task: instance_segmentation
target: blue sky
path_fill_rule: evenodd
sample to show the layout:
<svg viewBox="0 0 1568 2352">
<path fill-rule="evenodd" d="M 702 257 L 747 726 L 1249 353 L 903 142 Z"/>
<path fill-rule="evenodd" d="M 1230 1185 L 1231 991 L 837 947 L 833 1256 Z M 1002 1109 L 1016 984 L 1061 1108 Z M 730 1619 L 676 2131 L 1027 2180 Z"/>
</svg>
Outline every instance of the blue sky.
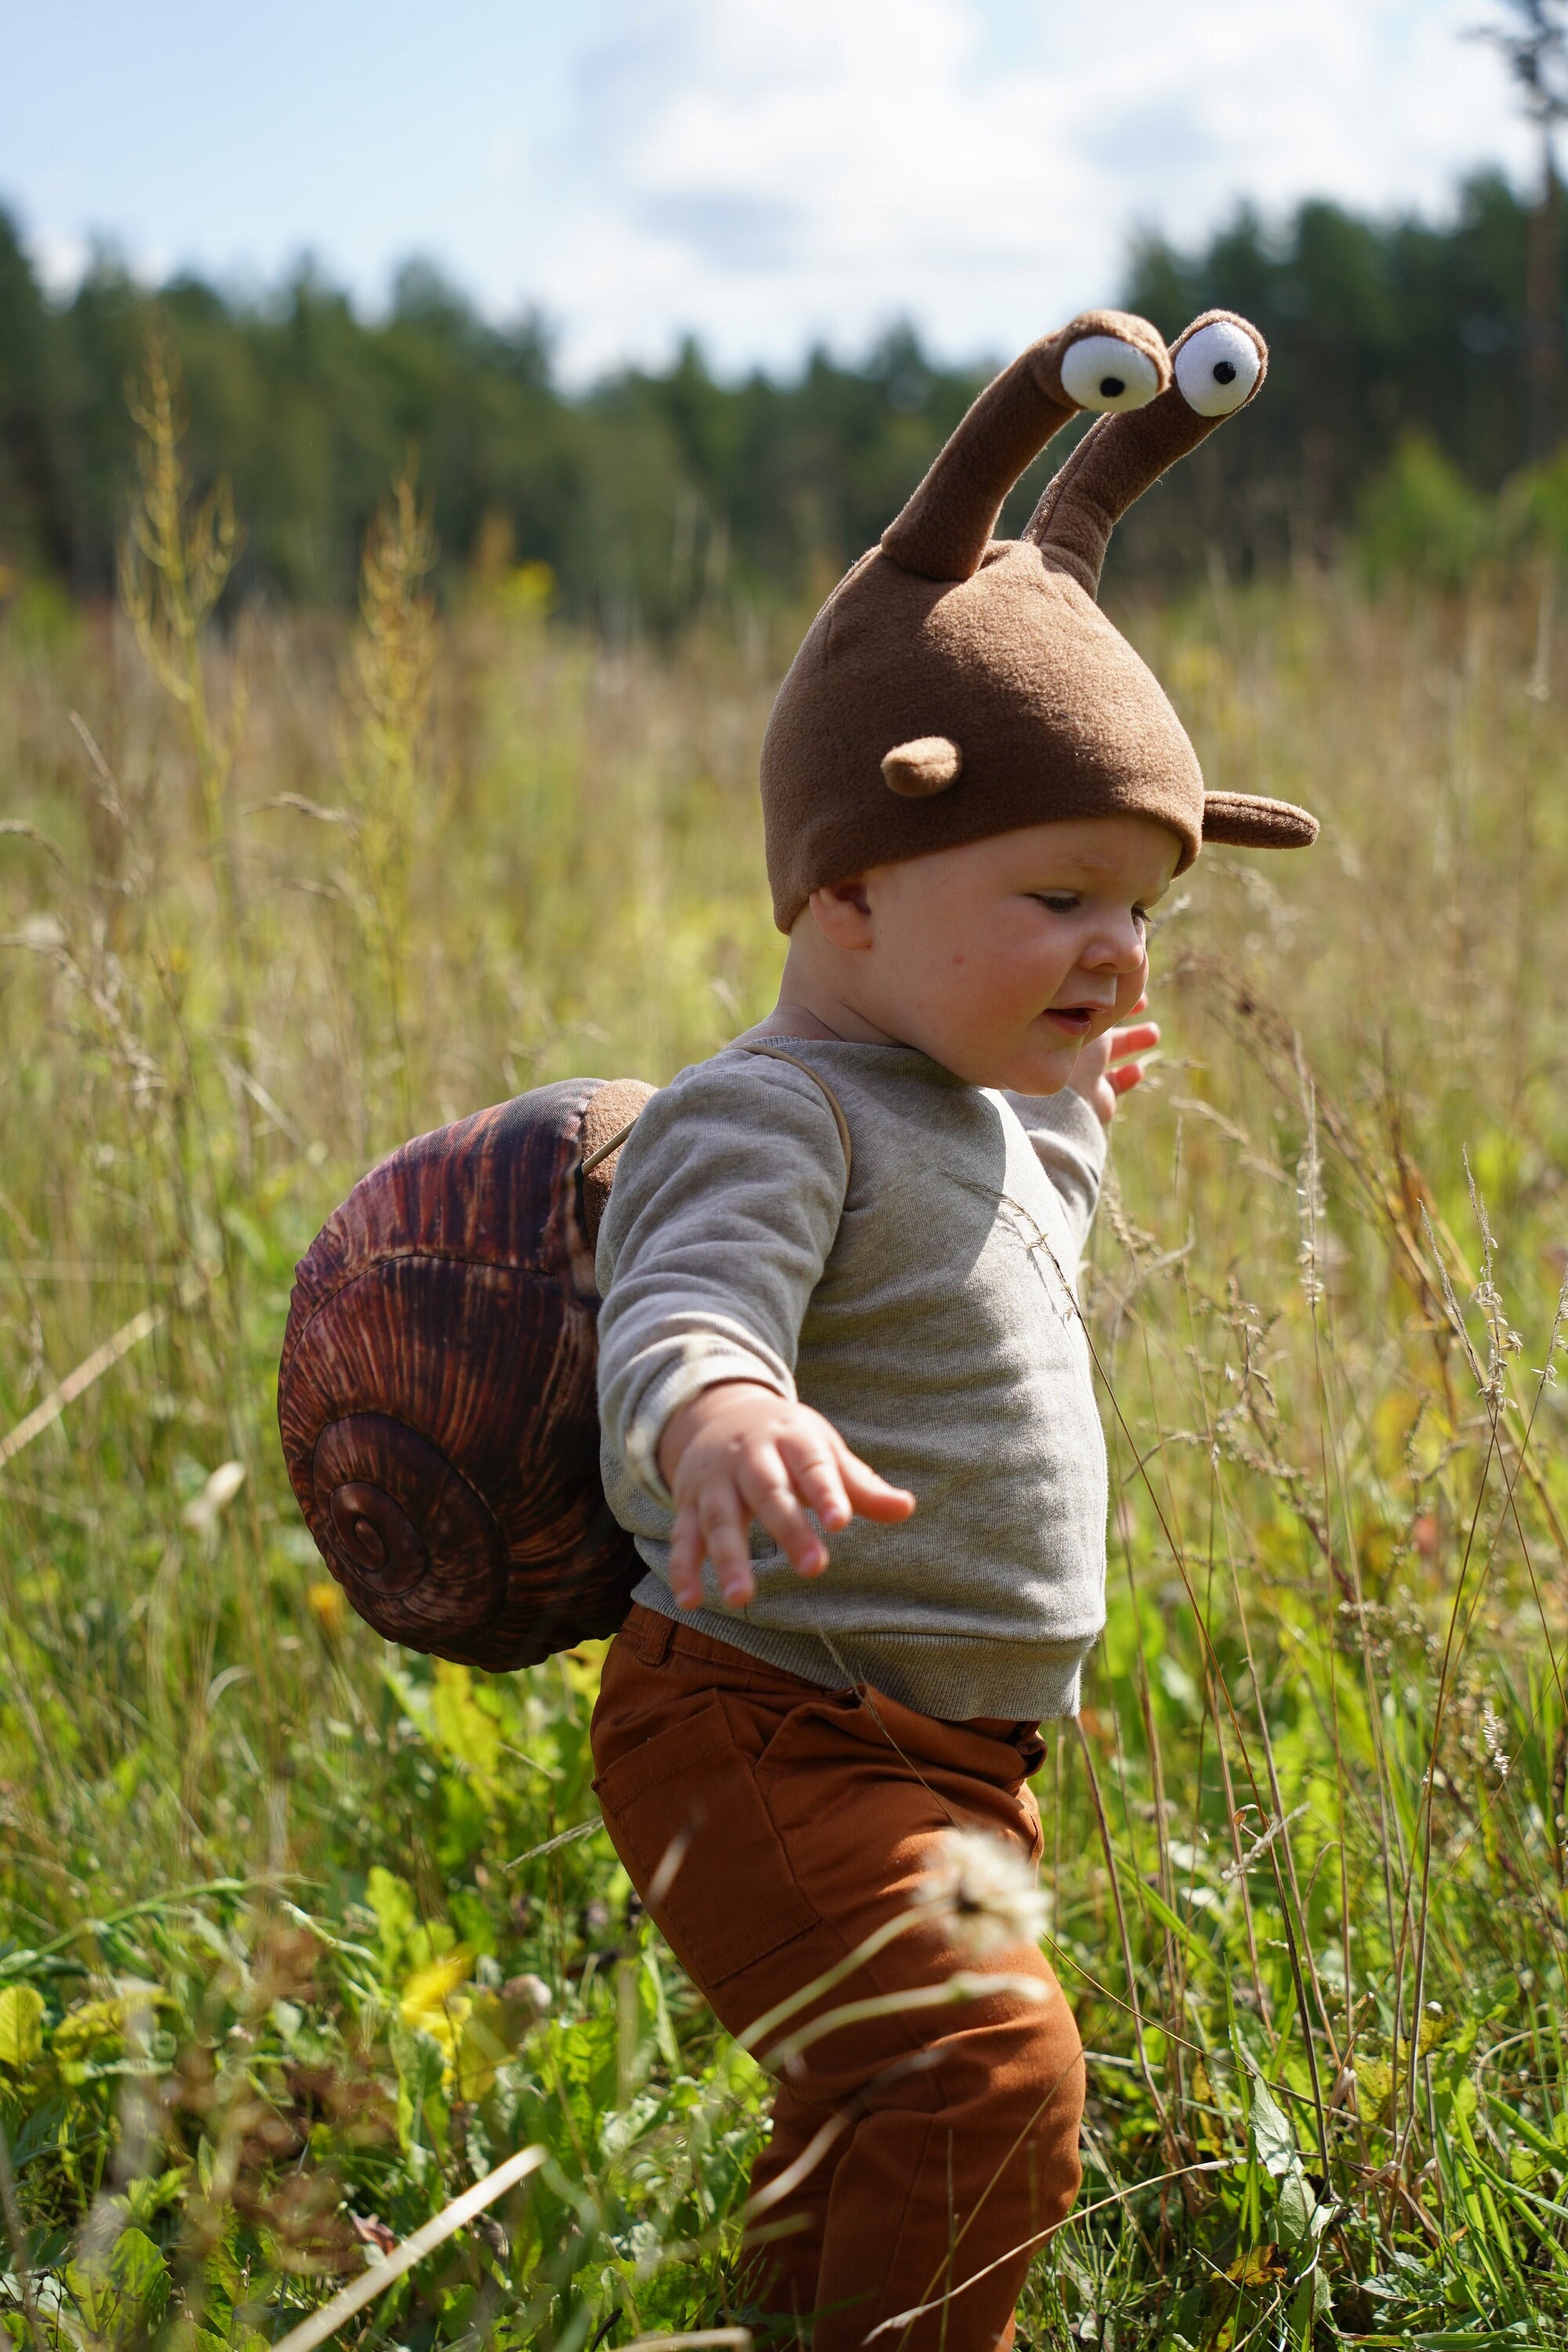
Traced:
<svg viewBox="0 0 1568 2352">
<path fill-rule="evenodd" d="M 912 316 L 939 351 L 963 356 L 1009 351 L 1080 305 L 1113 295 L 1129 236 L 1141 224 L 1194 237 L 1247 195 L 1273 210 L 1314 192 L 1372 206 L 1442 204 L 1462 171 L 1488 160 L 1522 170 L 1528 155 L 1496 58 L 1464 33 L 1487 15 L 1487 0 L 274 0 L 245 11 L 191 0 L 1 0 L 0 190 L 54 283 L 68 283 L 98 236 L 151 277 L 187 265 L 241 287 L 270 281 L 305 252 L 374 307 L 401 257 L 433 257 L 498 317 L 539 302 L 556 326 L 564 366 L 580 378 L 627 356 L 658 360 L 690 328 L 724 366 L 792 362 L 814 338 L 855 352 L 893 316 Z"/>
</svg>

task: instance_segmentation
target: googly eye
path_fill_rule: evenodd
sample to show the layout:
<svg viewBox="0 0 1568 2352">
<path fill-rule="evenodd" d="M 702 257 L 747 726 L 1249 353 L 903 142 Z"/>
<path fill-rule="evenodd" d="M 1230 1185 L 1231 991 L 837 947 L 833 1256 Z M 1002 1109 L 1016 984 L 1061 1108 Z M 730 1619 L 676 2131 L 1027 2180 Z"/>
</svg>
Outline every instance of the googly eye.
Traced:
<svg viewBox="0 0 1568 2352">
<path fill-rule="evenodd" d="M 1061 362 L 1060 373 L 1064 391 L 1079 408 L 1095 412 L 1136 410 L 1145 404 L 1160 389 L 1159 374 L 1152 360 L 1130 343 L 1110 335 L 1090 335 L 1073 342 Z"/>
<path fill-rule="evenodd" d="M 1254 341 L 1239 325 L 1219 319 L 1202 328 L 1187 339 L 1173 354 L 1174 378 L 1186 404 L 1201 417 L 1219 417 L 1232 413 L 1244 403 L 1255 386 L 1261 370 L 1260 355 Z"/>
</svg>

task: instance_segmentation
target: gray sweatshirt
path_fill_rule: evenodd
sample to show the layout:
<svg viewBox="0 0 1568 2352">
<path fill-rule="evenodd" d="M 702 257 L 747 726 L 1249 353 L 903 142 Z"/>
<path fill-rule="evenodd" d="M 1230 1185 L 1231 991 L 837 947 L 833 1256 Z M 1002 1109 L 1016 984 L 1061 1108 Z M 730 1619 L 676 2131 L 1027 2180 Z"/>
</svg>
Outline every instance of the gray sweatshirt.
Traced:
<svg viewBox="0 0 1568 2352">
<path fill-rule="evenodd" d="M 635 1596 L 644 1605 L 825 1686 L 862 1680 L 918 1710 L 944 1718 L 1046 1717 L 1077 1712 L 1080 1662 L 1104 1623 L 1106 1460 L 1088 1348 L 1072 1288 L 1107 1148 L 1099 1118 L 1076 1093 L 1028 1098 L 971 1087 L 912 1048 L 786 1039 L 771 1041 L 822 1076 L 843 1108 L 853 1146 L 850 1175 L 830 1103 L 805 1070 L 734 1047 L 685 1071 L 648 1102 L 620 1156 L 598 1246 L 600 1388 L 605 1488 L 649 1570 Z M 705 1387 L 740 1376 L 819 1410 L 872 1467 L 918 1498 L 914 1517 L 894 1528 L 859 1519 L 832 1538 L 826 1573 L 804 1580 L 760 1528 L 752 1538 L 757 1598 L 742 1612 L 725 1606 L 709 1566 L 703 1608 L 679 1612 L 667 1581 L 671 1502 L 657 1465 L 658 1441 L 672 1413 Z"/>
</svg>

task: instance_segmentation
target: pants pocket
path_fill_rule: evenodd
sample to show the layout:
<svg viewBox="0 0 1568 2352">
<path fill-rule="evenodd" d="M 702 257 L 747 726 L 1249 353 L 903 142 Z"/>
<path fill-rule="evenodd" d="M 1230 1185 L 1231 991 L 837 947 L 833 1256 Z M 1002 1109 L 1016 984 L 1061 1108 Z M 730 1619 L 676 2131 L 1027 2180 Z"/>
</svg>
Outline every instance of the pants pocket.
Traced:
<svg viewBox="0 0 1568 2352">
<path fill-rule="evenodd" d="M 719 1986 L 820 1921 L 818 1913 L 802 1892 L 747 1758 L 733 1739 L 719 1692 L 710 1692 L 676 1723 L 665 1727 L 610 1763 L 594 1784 L 612 1840 L 644 1902 L 692 1978 L 705 1990 Z"/>
</svg>

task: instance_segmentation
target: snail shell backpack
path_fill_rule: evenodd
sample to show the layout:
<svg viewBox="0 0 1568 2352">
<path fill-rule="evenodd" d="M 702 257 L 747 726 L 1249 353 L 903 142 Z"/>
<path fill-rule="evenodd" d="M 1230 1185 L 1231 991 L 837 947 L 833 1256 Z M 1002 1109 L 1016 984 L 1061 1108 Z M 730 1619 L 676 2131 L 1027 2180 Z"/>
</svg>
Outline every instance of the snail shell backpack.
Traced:
<svg viewBox="0 0 1568 2352">
<path fill-rule="evenodd" d="M 1110 530 L 1132 500 L 1261 387 L 1268 354 L 1258 331 L 1226 312 L 1198 319 L 1170 350 L 1146 320 L 1094 311 L 1031 347 L 980 395 L 879 544 L 853 566 L 818 614 L 780 689 L 763 749 L 762 783 L 776 922 L 787 933 L 815 888 L 881 864 L 1042 821 L 1137 811 L 1165 824 L 1182 841 L 1181 871 L 1208 841 L 1275 848 L 1306 845 L 1318 830 L 1308 812 L 1254 794 L 1206 792 L 1192 746 L 1156 679 L 1097 606 L 1097 588 Z M 279 1414 L 289 1478 L 317 1547 L 359 1614 L 389 1640 L 496 1672 L 529 1664 L 620 1625 L 644 1564 L 606 1506 L 599 1472 L 595 1246 L 620 1149 L 653 1088 L 639 1081 L 581 1078 L 537 1090 L 406 1144 L 368 1174 L 330 1220 L 299 1266 L 279 1370 Z M 1102 412 L 1053 479 L 1019 541 L 992 538 L 1005 495 L 1052 435 L 1080 409 Z M 750 1051 L 795 1058 L 758 1039 Z"/>
<path fill-rule="evenodd" d="M 298 1268 L 279 1369 L 279 1421 L 290 1482 L 318 1549 L 357 1612 L 382 1635 L 418 1650 L 499 1673 L 614 1631 L 625 1617 L 642 1563 L 605 1503 L 598 1465 L 594 1247 L 620 1144 L 653 1088 L 640 1081 L 584 1078 L 544 1087 L 409 1142 L 368 1173 L 328 1222 Z"/>
<path fill-rule="evenodd" d="M 580 1078 L 544 1087 L 411 1141 L 370 1171 L 330 1219 L 297 1269 L 279 1369 L 278 1417 L 293 1491 L 320 1552 L 358 1613 L 387 1640 L 495 1673 L 528 1665 L 619 1627 L 645 1567 L 605 1503 L 599 1471 L 594 1251 L 620 1149 L 654 1087 L 640 1080 Z"/>
</svg>

